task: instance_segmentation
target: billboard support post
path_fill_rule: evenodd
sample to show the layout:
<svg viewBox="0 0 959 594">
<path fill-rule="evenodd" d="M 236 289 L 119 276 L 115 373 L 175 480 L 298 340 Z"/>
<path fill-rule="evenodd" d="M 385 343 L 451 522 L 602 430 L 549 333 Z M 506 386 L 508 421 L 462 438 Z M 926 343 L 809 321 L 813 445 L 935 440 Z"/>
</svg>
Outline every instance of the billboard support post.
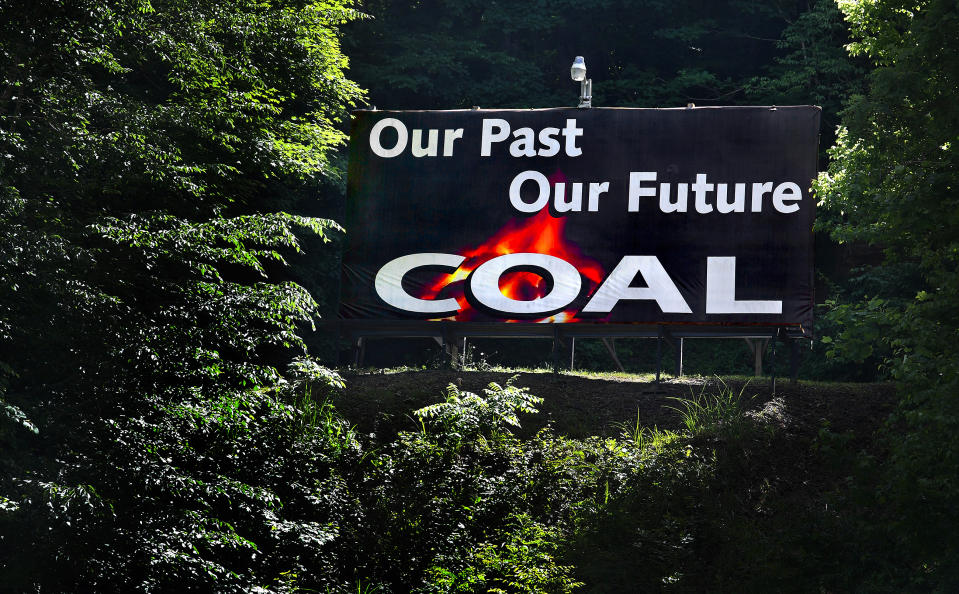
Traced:
<svg viewBox="0 0 959 594">
<path fill-rule="evenodd" d="M 760 337 L 758 338 L 744 338 L 745 341 L 754 357 L 754 377 L 763 377 L 763 357 L 769 342 L 769 337 Z"/>
<path fill-rule="evenodd" d="M 656 383 L 659 384 L 661 379 L 662 357 L 662 349 L 663 329 L 662 325 L 658 327 L 657 342 L 657 362 Z"/>
<path fill-rule="evenodd" d="M 776 397 L 776 349 L 777 339 L 779 332 L 779 328 L 773 330 L 771 340 L 771 352 L 770 357 L 771 379 L 770 388 L 773 397 Z"/>
<path fill-rule="evenodd" d="M 677 339 L 675 339 L 675 346 L 677 347 L 676 354 L 676 377 L 681 377 L 683 374 L 683 356 L 684 338 L 680 337 Z"/>
<path fill-rule="evenodd" d="M 449 357 L 448 364 L 450 369 L 456 369 L 456 350 L 455 341 L 451 340 L 449 322 L 441 322 L 441 344 L 444 354 Z"/>
<path fill-rule="evenodd" d="M 798 383 L 798 376 L 801 359 L 801 353 L 798 342 L 795 340 L 790 340 L 790 376 L 791 374 L 790 382 L 793 384 Z"/>
<path fill-rule="evenodd" d="M 615 337 L 612 338 L 608 337 L 603 337 L 602 340 L 608 351 L 611 357 L 615 363 L 620 372 L 625 373 L 626 371 L 619 358 L 616 350 L 615 341 Z"/>
<path fill-rule="evenodd" d="M 560 343 L 559 338 L 559 325 L 553 325 L 552 340 L 551 363 L 552 371 L 553 375 L 558 373 L 560 364 L 559 359 L 559 347 Z"/>
<path fill-rule="evenodd" d="M 359 368 L 363 363 L 365 352 L 365 346 L 366 338 L 361 336 L 356 339 L 353 345 L 354 355 L 353 360 L 355 368 Z"/>
<path fill-rule="evenodd" d="M 406 320 L 371 321 L 365 320 L 318 320 L 318 331 L 341 337 L 346 350 L 341 352 L 341 360 L 357 368 L 364 365 L 368 339 L 430 338 L 440 345 L 444 357 L 450 356 L 449 364 L 463 370 L 466 361 L 464 354 L 468 348 L 468 337 L 554 339 L 550 359 L 555 359 L 557 366 L 564 355 L 559 350 L 570 340 L 570 369 L 575 369 L 575 348 L 571 342 L 577 338 L 593 338 L 601 340 L 620 372 L 626 371 L 616 352 L 615 338 L 633 338 L 656 339 L 656 382 L 662 382 L 663 340 L 678 346 L 687 338 L 703 338 L 744 339 L 751 347 L 753 354 L 763 354 L 772 339 L 787 341 L 796 354 L 790 353 L 790 375 L 795 382 L 801 358 L 797 341 L 810 339 L 800 330 L 792 327 L 770 326 L 747 327 L 743 326 L 633 325 L 596 323 L 567 325 L 482 323 L 478 324 L 459 324 L 455 322 L 437 322 Z M 451 346 L 457 347 L 453 356 L 446 350 Z M 774 351 L 770 356 L 770 366 L 775 364 Z M 685 367 L 685 354 L 683 350 L 683 367 Z"/>
</svg>

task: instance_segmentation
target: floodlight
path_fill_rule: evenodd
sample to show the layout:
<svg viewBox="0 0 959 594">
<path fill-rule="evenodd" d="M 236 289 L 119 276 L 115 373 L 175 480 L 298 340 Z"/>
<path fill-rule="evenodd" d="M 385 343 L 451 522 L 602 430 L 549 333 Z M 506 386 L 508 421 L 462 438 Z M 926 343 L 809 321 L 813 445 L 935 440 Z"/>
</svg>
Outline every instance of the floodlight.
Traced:
<svg viewBox="0 0 959 594">
<path fill-rule="evenodd" d="M 584 58 L 581 56 L 576 56 L 571 68 L 571 77 L 573 81 L 579 82 L 585 80 L 586 76 L 586 68 Z"/>
<path fill-rule="evenodd" d="M 586 70 L 585 61 L 582 56 L 576 56 L 570 70 L 570 74 L 573 81 L 580 82 L 581 88 L 580 100 L 578 106 L 580 108 L 591 108 L 591 79 L 586 79 Z"/>
</svg>

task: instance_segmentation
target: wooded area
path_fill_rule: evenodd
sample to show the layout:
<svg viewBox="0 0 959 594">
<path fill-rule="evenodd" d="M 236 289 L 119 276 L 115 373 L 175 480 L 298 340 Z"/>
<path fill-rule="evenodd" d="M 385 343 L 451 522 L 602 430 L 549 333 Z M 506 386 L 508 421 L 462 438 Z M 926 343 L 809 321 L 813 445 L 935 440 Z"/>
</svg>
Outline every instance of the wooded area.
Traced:
<svg viewBox="0 0 959 594">
<path fill-rule="evenodd" d="M 956 591 L 959 587 L 959 273 L 959 6 L 952 0 L 629 1 L 317 0 L 0 0 L 0 590 L 12 592 L 291 592 Z M 349 109 L 364 106 L 397 109 L 574 106 L 568 66 L 575 55 L 587 56 L 595 106 L 650 107 L 697 105 L 822 105 L 823 113 L 817 219 L 817 343 L 803 366 L 804 379 L 894 381 L 896 404 L 876 436 L 822 424 L 804 428 L 801 454 L 788 449 L 792 433 L 768 404 L 758 416 L 745 411 L 741 389 L 719 384 L 674 405 L 681 424 L 664 430 L 625 416 L 618 435 L 574 436 L 559 426 L 520 436 L 521 417 L 544 407 L 541 396 L 504 381 L 476 394 L 455 386 L 406 418 L 362 432 L 338 408 L 352 393 L 336 369 L 335 343 L 314 331 L 319 314 L 333 315 L 337 297 Z M 812 459 L 809 493 L 784 477 Z M 703 354 L 723 373 L 729 357 L 720 346 Z"/>
</svg>

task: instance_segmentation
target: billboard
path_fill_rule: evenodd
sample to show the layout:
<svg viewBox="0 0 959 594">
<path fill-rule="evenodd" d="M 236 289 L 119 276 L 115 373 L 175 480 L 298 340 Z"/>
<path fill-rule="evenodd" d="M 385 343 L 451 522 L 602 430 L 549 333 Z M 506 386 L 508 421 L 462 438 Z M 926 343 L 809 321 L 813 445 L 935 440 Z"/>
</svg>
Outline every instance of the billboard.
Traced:
<svg viewBox="0 0 959 594">
<path fill-rule="evenodd" d="M 414 111 L 356 111 L 353 116 L 348 173 L 347 246 L 344 255 L 340 315 L 343 319 L 539 323 L 684 323 L 796 325 L 811 329 L 813 303 L 812 234 L 815 206 L 808 189 L 816 173 L 820 110 L 817 106 L 654 109 L 601 108 L 579 109 Z"/>
</svg>

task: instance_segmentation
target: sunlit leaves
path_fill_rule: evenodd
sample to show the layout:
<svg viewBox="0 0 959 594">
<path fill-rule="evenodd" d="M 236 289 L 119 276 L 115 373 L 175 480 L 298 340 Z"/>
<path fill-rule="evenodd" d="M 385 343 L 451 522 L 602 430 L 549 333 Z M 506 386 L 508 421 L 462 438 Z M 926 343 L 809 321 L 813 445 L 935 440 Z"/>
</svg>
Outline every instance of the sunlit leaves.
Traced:
<svg viewBox="0 0 959 594">
<path fill-rule="evenodd" d="M 156 590 L 283 589 L 279 576 L 322 554 L 337 529 L 302 512 L 317 485 L 329 479 L 331 458 L 356 454 L 351 434 L 303 429 L 312 404 L 301 397 L 306 379 L 339 385 L 337 375 L 304 358 L 286 380 L 280 369 L 305 351 L 303 336 L 317 317 L 317 303 L 283 270 L 311 233 L 327 241 L 340 229 L 333 221 L 277 211 L 321 176 L 335 176 L 328 154 L 345 140 L 340 126 L 347 108 L 363 95 L 345 76 L 338 26 L 357 15 L 348 1 L 304 2 L 141 0 L 18 3 L 0 2 L 0 447 L 15 454 L 3 461 L 0 485 L 6 516 L 22 534 L 16 542 L 0 538 L 0 569 L 10 589 Z M 31 564 L 58 563 L 57 572 L 37 572 Z M 320 416 L 314 425 L 338 422 Z"/>
</svg>

